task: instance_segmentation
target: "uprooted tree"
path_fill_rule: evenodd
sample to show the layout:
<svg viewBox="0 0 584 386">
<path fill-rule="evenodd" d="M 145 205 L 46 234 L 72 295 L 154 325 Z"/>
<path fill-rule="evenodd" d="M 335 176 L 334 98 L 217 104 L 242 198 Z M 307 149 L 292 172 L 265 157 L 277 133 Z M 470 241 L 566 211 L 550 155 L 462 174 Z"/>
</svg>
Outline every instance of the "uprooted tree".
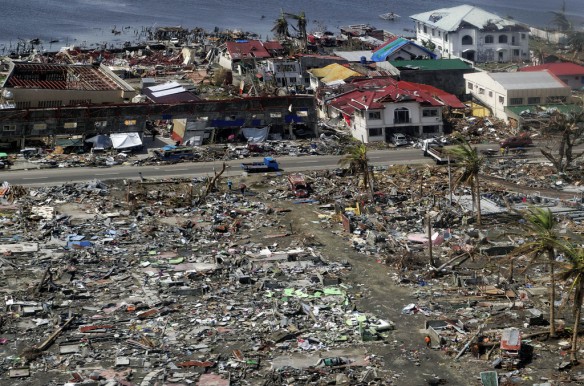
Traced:
<svg viewBox="0 0 584 386">
<path fill-rule="evenodd" d="M 539 149 L 544 157 L 552 163 L 557 172 L 562 173 L 569 171 L 575 161 L 584 155 L 584 151 L 576 151 L 575 147 L 584 143 L 584 108 L 580 105 L 571 111 L 566 113 L 558 111 L 552 113 L 548 125 L 544 129 L 543 134 L 555 139 L 546 142 L 548 143 Z"/>
</svg>

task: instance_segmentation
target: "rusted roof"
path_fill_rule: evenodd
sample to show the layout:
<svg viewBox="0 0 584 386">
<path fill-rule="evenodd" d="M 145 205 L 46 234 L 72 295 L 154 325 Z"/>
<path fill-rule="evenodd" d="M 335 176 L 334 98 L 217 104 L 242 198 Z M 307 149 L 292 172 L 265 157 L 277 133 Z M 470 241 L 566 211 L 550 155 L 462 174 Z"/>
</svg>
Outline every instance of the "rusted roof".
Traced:
<svg viewBox="0 0 584 386">
<path fill-rule="evenodd" d="M 13 69 L 5 83 L 5 87 L 15 88 L 57 90 L 74 90 L 97 91 L 117 90 L 121 87 L 98 66 L 90 65 L 73 65 L 53 64 L 31 63 L 23 63 L 15 62 Z"/>
<path fill-rule="evenodd" d="M 259 40 L 246 40 L 242 41 L 231 41 L 226 43 L 226 47 L 232 59 L 237 60 L 253 58 L 267 58 L 271 57 L 270 53 L 266 49 Z"/>
</svg>

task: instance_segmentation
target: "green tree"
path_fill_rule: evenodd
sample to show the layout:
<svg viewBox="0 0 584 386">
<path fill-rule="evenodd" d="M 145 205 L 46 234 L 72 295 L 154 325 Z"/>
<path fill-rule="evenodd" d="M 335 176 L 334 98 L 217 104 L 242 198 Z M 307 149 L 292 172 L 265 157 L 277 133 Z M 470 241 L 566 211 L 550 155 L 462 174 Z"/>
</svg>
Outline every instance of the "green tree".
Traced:
<svg viewBox="0 0 584 386">
<path fill-rule="evenodd" d="M 434 43 L 429 39 L 427 40 L 422 40 L 421 42 L 422 46 L 433 52 L 436 48 L 436 44 Z"/>
<path fill-rule="evenodd" d="M 584 248 L 574 248 L 571 244 L 564 248 L 566 257 L 566 263 L 565 270 L 559 274 L 559 278 L 563 280 L 572 280 L 571 288 L 574 294 L 573 307 L 574 321 L 572 333 L 570 359 L 571 363 L 576 364 L 578 363 L 577 355 L 578 349 L 578 337 L 582 308 L 584 297 Z"/>
<path fill-rule="evenodd" d="M 362 176 L 363 180 L 364 188 L 366 189 L 370 187 L 369 169 L 367 151 L 365 144 L 358 144 L 354 146 L 349 148 L 349 152 L 340 159 L 338 163 L 341 167 L 348 167 L 350 174 L 357 174 Z"/>
<path fill-rule="evenodd" d="M 288 26 L 288 22 L 285 15 L 283 11 L 281 11 L 279 18 L 275 21 L 274 25 L 271 31 L 275 33 L 276 37 L 279 39 L 285 39 L 290 36 Z"/>
<path fill-rule="evenodd" d="M 476 147 L 474 149 L 465 138 L 459 137 L 458 139 L 459 143 L 453 147 L 446 150 L 455 160 L 461 172 L 457 178 L 455 184 L 458 186 L 462 184 L 469 186 L 471 190 L 472 199 L 475 204 L 476 212 L 476 220 L 478 225 L 481 225 L 481 202 L 479 175 L 480 171 L 484 164 L 484 157 L 480 156 Z"/>
<path fill-rule="evenodd" d="M 527 255 L 530 260 L 530 266 L 543 262 L 547 263 L 550 269 L 550 275 L 551 285 L 549 291 L 550 337 L 556 337 L 555 320 L 555 290 L 556 284 L 554 272 L 556 263 L 556 250 L 560 239 L 557 227 L 559 227 L 552 213 L 549 208 L 530 207 L 521 214 L 525 222 L 522 228 L 522 237 L 526 237 L 526 242 L 514 249 L 510 256 Z"/>
</svg>

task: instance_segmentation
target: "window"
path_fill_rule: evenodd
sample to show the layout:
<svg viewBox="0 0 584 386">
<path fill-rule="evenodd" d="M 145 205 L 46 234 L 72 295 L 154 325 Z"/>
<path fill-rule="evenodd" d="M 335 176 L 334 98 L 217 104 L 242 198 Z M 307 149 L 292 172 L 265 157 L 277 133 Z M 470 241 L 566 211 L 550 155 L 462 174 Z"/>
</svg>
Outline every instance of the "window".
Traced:
<svg viewBox="0 0 584 386">
<path fill-rule="evenodd" d="M 3 130 L 5 132 L 11 132 L 16 131 L 16 125 L 3 125 L 2 131 Z"/>
<path fill-rule="evenodd" d="M 427 27 L 424 25 L 423 30 L 425 35 L 426 33 L 427 35 Z"/>
<path fill-rule="evenodd" d="M 541 99 L 540 97 L 528 97 L 528 104 L 539 104 Z"/>
<path fill-rule="evenodd" d="M 432 36 L 435 36 L 435 31 L 436 30 L 432 29 Z"/>
<path fill-rule="evenodd" d="M 480 94 L 484 94 L 485 93 L 485 89 L 483 88 L 479 88 L 478 93 Z"/>
<path fill-rule="evenodd" d="M 500 35 L 498 39 L 498 42 L 501 43 L 506 43 L 508 42 L 508 38 L 507 35 Z"/>
<path fill-rule="evenodd" d="M 520 54 L 520 50 L 518 49 L 514 49 L 513 51 L 513 55 L 515 56 L 519 56 Z"/>
<path fill-rule="evenodd" d="M 369 128 L 368 131 L 370 137 L 373 136 L 381 136 L 383 132 L 383 129 L 381 128 Z"/>
<path fill-rule="evenodd" d="M 295 77 L 291 77 L 290 79 L 289 77 L 289 83 L 291 84 L 295 84 L 297 83 L 297 79 Z"/>
<path fill-rule="evenodd" d="M 373 112 L 369 112 L 368 117 L 371 120 L 377 120 L 381 119 L 381 112 L 377 111 L 371 111 Z"/>
<path fill-rule="evenodd" d="M 279 112 L 271 112 L 270 114 L 270 118 L 281 118 L 281 113 Z"/>
<path fill-rule="evenodd" d="M 107 126 L 107 121 L 98 121 L 94 122 L 94 127 L 99 129 L 108 127 Z"/>
<path fill-rule="evenodd" d="M 493 92 L 492 91 L 488 91 L 490 92 L 488 93 L 490 98 L 494 97 L 493 96 Z"/>
<path fill-rule="evenodd" d="M 467 35 L 466 35 L 462 37 L 462 45 L 472 45 L 473 43 L 473 38 L 471 36 Z"/>
<path fill-rule="evenodd" d="M 137 121 L 135 120 L 125 120 L 124 123 L 125 126 L 132 126 L 136 125 Z"/>
<path fill-rule="evenodd" d="M 467 86 L 469 90 L 473 90 L 474 87 L 472 83 L 468 82 Z"/>
<path fill-rule="evenodd" d="M 62 105 L 61 101 L 39 101 L 38 106 L 40 108 L 52 108 L 59 107 Z"/>
<path fill-rule="evenodd" d="M 444 37 L 445 41 L 448 41 L 448 34 L 446 33 L 445 32 Z"/>
<path fill-rule="evenodd" d="M 510 98 L 509 104 L 512 105 L 522 105 L 523 103 L 523 98 Z"/>
<path fill-rule="evenodd" d="M 406 123 L 410 123 L 411 121 L 409 115 L 409 110 L 406 108 L 399 108 L 394 111 L 394 122 L 395 124 Z"/>
<path fill-rule="evenodd" d="M 439 132 L 440 126 L 438 125 L 424 125 L 426 126 L 422 126 L 422 129 L 423 133 L 435 133 Z"/>
<path fill-rule="evenodd" d="M 423 109 L 423 116 L 426 117 L 437 117 L 438 115 L 438 110 L 436 109 Z"/>
<path fill-rule="evenodd" d="M 30 108 L 31 106 L 31 101 L 25 101 L 21 102 L 17 102 L 15 107 L 18 109 L 23 109 Z"/>
<path fill-rule="evenodd" d="M 566 97 L 562 96 L 550 96 L 552 97 L 547 97 L 546 100 L 547 103 L 561 103 L 566 102 Z"/>
<path fill-rule="evenodd" d="M 86 100 L 82 99 L 80 100 L 69 100 L 69 105 L 84 105 L 91 104 L 91 100 Z"/>
<path fill-rule="evenodd" d="M 33 125 L 33 130 L 45 130 L 47 128 L 47 124 L 45 123 L 36 123 L 34 124 Z"/>
<path fill-rule="evenodd" d="M 65 122 L 63 126 L 66 130 L 67 129 L 77 128 L 77 122 Z"/>
<path fill-rule="evenodd" d="M 521 34 L 521 38 L 522 40 L 526 39 L 526 34 L 524 33 Z"/>
<path fill-rule="evenodd" d="M 504 98 L 503 96 L 499 96 L 499 102 L 500 104 L 504 104 Z"/>
<path fill-rule="evenodd" d="M 296 112 L 296 115 L 299 117 L 307 117 L 308 115 L 308 111 L 304 110 L 300 110 Z"/>
<path fill-rule="evenodd" d="M 490 44 L 494 43 L 494 37 L 491 35 L 486 35 L 485 38 L 485 44 Z"/>
</svg>

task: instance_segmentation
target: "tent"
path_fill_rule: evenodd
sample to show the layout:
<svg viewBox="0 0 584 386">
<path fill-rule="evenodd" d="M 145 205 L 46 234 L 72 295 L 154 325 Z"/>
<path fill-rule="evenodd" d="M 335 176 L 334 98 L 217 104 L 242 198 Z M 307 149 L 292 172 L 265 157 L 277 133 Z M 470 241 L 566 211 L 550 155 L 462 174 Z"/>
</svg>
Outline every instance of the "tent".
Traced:
<svg viewBox="0 0 584 386">
<path fill-rule="evenodd" d="M 92 143 L 93 145 L 93 149 L 96 150 L 103 150 L 108 149 L 112 147 L 112 140 L 108 136 L 101 134 L 94 136 L 85 140 L 86 143 Z"/>
<path fill-rule="evenodd" d="M 139 148 L 143 146 L 142 140 L 139 133 L 119 133 L 111 134 L 110 136 L 112 143 L 113 148 L 119 150 L 128 150 L 136 148 Z"/>
<path fill-rule="evenodd" d="M 264 141 L 268 138 L 269 132 L 269 126 L 262 128 L 242 128 L 242 133 L 249 143 L 260 143 Z"/>
</svg>

